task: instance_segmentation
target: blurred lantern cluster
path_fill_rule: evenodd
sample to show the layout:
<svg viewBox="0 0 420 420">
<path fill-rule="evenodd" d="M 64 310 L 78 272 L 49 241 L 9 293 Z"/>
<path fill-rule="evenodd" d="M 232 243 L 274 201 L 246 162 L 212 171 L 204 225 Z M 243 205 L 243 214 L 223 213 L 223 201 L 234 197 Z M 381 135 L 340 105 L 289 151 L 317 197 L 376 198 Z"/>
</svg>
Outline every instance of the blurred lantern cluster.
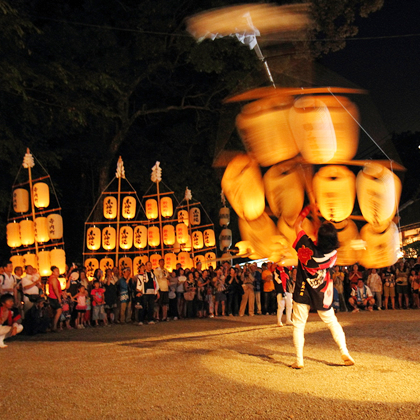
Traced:
<svg viewBox="0 0 420 420">
<path fill-rule="evenodd" d="M 35 159 L 28 149 L 24 157 L 22 166 L 18 172 L 12 191 L 13 196 L 12 207 L 9 212 L 8 223 L 6 228 L 7 244 L 11 249 L 11 260 L 14 267 L 18 266 L 22 267 L 30 265 L 37 269 L 42 276 L 50 275 L 50 266 L 57 266 L 61 273 L 65 273 L 66 265 L 63 237 L 63 221 L 59 204 L 50 177 L 43 168 L 41 164 L 35 165 Z"/>
<path fill-rule="evenodd" d="M 138 273 L 140 265 L 150 261 L 153 268 L 157 267 L 160 259 L 164 259 L 166 268 L 170 271 L 174 270 L 178 262 L 184 267 L 193 267 L 200 261 L 203 267 L 213 264 L 216 257 L 216 246 L 214 226 L 200 202 L 193 200 L 191 191 L 187 188 L 183 200 L 179 203 L 174 194 L 162 181 L 162 169 L 159 162 L 154 165 L 151 176 L 152 184 L 141 200 L 126 177 L 123 162 L 120 156 L 117 166 L 116 174 L 95 205 L 85 224 L 85 238 L 84 263 L 88 277 L 92 278 L 95 270 L 99 268 L 104 271 L 117 265 L 121 271 L 125 267 L 129 267 L 134 274 Z M 102 205 L 102 216 L 98 217 L 95 210 Z"/>
<path fill-rule="evenodd" d="M 204 12 L 187 19 L 187 29 L 198 41 L 226 36 L 234 36 L 255 51 L 264 64 L 273 87 L 265 87 L 251 90 L 230 98 L 226 102 L 246 102 L 236 119 L 236 127 L 247 153 L 237 153 L 228 163 L 222 179 L 223 192 L 239 218 L 239 225 L 242 241 L 236 244 L 239 254 L 254 259 L 266 258 L 283 265 L 297 265 L 297 255 L 292 246 L 295 239 L 294 224 L 306 201 L 319 210 L 312 218 L 321 216 L 336 226 L 340 243 L 337 265 L 350 265 L 358 261 L 366 267 L 383 267 L 395 264 L 400 250 L 398 229 L 394 221 L 401 192 L 401 182 L 392 170 L 403 169 L 393 161 L 355 161 L 359 139 L 359 113 L 355 104 L 345 95 L 365 93 L 359 90 L 343 88 L 276 88 L 269 68 L 258 46 L 257 36 L 279 33 L 278 41 L 305 39 L 305 31 L 311 28 L 310 7 L 306 4 L 281 6 L 274 5 L 248 4 Z M 315 240 L 316 232 L 313 222 L 306 218 L 303 227 L 308 235 Z M 365 223 L 360 232 L 354 220 Z M 356 166 L 364 167 L 357 175 L 353 171 Z M 354 209 L 361 214 L 353 215 Z"/>
</svg>

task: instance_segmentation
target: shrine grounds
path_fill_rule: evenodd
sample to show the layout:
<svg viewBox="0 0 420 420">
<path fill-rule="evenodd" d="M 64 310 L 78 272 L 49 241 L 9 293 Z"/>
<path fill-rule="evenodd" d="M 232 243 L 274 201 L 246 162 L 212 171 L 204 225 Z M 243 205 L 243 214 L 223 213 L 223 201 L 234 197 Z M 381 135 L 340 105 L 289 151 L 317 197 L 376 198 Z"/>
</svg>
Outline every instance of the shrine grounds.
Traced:
<svg viewBox="0 0 420 420">
<path fill-rule="evenodd" d="M 329 332 L 316 314 L 310 314 L 306 330 L 305 369 L 295 371 L 288 366 L 295 360 L 291 327 L 276 327 L 275 316 L 227 317 L 173 321 L 147 326 L 128 325 L 85 329 L 6 340 L 10 347 L 0 351 L 0 419 L 257 419 L 420 419 L 420 309 L 376 312 L 339 313 L 338 317 L 345 330 L 349 350 L 357 364 L 352 367 L 342 366 L 339 352 Z"/>
</svg>

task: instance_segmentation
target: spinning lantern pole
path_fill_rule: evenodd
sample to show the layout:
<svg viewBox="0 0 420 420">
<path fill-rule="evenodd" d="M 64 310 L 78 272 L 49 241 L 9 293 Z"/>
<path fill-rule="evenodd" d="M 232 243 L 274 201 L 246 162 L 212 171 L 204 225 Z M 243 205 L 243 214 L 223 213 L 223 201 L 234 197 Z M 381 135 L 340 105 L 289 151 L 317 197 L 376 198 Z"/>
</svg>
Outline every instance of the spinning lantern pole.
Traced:
<svg viewBox="0 0 420 420">
<path fill-rule="evenodd" d="M 188 225 L 190 242 L 191 246 L 191 252 L 193 264 L 194 264 L 194 249 L 192 239 L 192 221 L 190 215 L 190 211 L 189 202 L 192 198 L 192 195 L 191 190 L 188 189 L 188 187 L 186 187 L 185 195 L 185 199 L 187 203 L 187 210 L 189 222 Z M 188 240 L 187 243 L 188 245 Z"/>
<path fill-rule="evenodd" d="M 28 169 L 29 185 L 30 195 L 31 205 L 31 209 L 32 217 L 34 225 L 35 227 L 35 218 L 34 197 L 33 191 L 32 176 L 31 169 L 35 164 L 34 165 L 34 160 L 32 154 L 31 155 L 30 151 L 28 147 L 23 161 L 23 167 Z M 39 264 L 38 261 L 38 243 L 35 239 L 34 244 L 35 242 L 35 253 L 36 251 L 37 264 Z"/>
<path fill-rule="evenodd" d="M 162 224 L 161 211 L 160 196 L 159 183 L 162 179 L 162 170 L 160 167 L 160 163 L 158 160 L 152 168 L 152 171 L 151 180 L 156 183 L 157 193 L 158 218 L 159 222 L 159 232 L 161 252 L 161 258 L 164 258 L 164 252 L 163 233 Z"/>
<path fill-rule="evenodd" d="M 116 243 L 116 259 L 115 263 L 116 267 L 119 267 L 119 262 L 120 230 L 120 214 L 121 216 L 120 207 L 121 184 L 121 178 L 125 178 L 125 171 L 122 159 L 120 155 L 117 165 L 116 177 L 118 180 L 117 203 L 117 220 Z"/>
</svg>

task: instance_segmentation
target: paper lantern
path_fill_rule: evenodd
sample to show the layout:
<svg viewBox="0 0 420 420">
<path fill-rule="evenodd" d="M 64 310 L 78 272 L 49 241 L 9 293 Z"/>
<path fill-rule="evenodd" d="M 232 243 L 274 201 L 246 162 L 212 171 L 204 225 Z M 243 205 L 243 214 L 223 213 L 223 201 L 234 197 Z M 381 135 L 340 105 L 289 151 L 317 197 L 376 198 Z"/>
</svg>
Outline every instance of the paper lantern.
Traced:
<svg viewBox="0 0 420 420">
<path fill-rule="evenodd" d="M 185 210 L 179 210 L 178 213 L 178 223 L 183 223 L 187 226 L 189 226 L 189 219 L 188 212 Z"/>
<path fill-rule="evenodd" d="M 177 256 L 173 253 L 168 253 L 164 255 L 165 267 L 168 271 L 172 271 L 176 269 L 177 260 Z"/>
<path fill-rule="evenodd" d="M 38 217 L 35 219 L 34 230 L 35 239 L 38 243 L 42 243 L 47 242 L 50 240 L 49 231 L 48 221 L 47 217 Z"/>
<path fill-rule="evenodd" d="M 38 252 L 38 261 L 39 271 L 40 275 L 44 277 L 49 275 L 52 271 L 50 269 L 52 265 L 50 259 L 50 252 L 45 250 L 43 250 Z"/>
<path fill-rule="evenodd" d="M 354 244 L 360 239 L 358 230 L 356 225 L 350 218 L 339 223 L 333 223 L 337 231 L 338 239 L 340 246 L 337 250 L 337 260 L 336 265 L 345 266 L 350 266 L 354 264 L 359 261 L 360 253 L 359 249 L 355 249 Z"/>
<path fill-rule="evenodd" d="M 207 247 L 211 247 L 215 246 L 215 233 L 213 229 L 206 229 L 203 234 L 204 240 L 204 246 Z"/>
<path fill-rule="evenodd" d="M 186 268 L 192 268 L 192 261 L 189 253 L 187 252 L 180 252 L 178 255 L 178 263 L 182 265 L 180 266 L 185 269 Z"/>
<path fill-rule="evenodd" d="M 116 218 L 117 214 L 117 209 L 118 207 L 116 198 L 112 196 L 108 196 L 104 199 L 103 204 L 103 214 L 105 218 L 110 220 Z"/>
<path fill-rule="evenodd" d="M 13 207 L 15 212 L 18 213 L 25 213 L 29 211 L 29 194 L 28 190 L 20 188 L 13 190 Z"/>
<path fill-rule="evenodd" d="M 176 234 L 177 242 L 182 245 L 186 243 L 188 239 L 188 226 L 183 223 L 179 223 L 176 227 Z"/>
<path fill-rule="evenodd" d="M 110 226 L 109 227 L 105 227 L 102 232 L 102 247 L 106 250 L 111 250 L 115 249 L 116 245 L 116 229 Z"/>
<path fill-rule="evenodd" d="M 171 198 L 166 196 L 167 197 L 162 197 L 160 201 L 161 211 L 161 213 L 162 217 L 167 218 L 172 217 L 173 213 L 173 203 Z"/>
<path fill-rule="evenodd" d="M 271 210 L 276 217 L 282 216 L 290 225 L 293 225 L 303 206 L 304 200 L 304 186 L 301 178 L 295 168 L 293 164 L 281 163 L 270 168 L 264 176 L 264 184 L 266 196 L 268 202 Z"/>
<path fill-rule="evenodd" d="M 128 257 L 123 257 L 119 259 L 119 272 L 122 273 L 124 268 L 129 268 L 132 274 L 133 274 L 132 259 Z"/>
<path fill-rule="evenodd" d="M 277 226 L 279 231 L 287 240 L 290 246 L 292 246 L 296 238 L 296 233 L 294 227 L 290 225 L 282 218 L 278 219 Z M 314 241 L 316 241 L 317 233 L 315 228 L 310 220 L 306 218 L 302 223 L 302 227 L 306 234 Z"/>
<path fill-rule="evenodd" d="M 252 246 L 250 242 L 251 241 L 240 241 L 235 244 L 236 249 L 237 247 L 238 249 L 238 254 L 241 255 L 252 254 L 253 252 Z"/>
<path fill-rule="evenodd" d="M 33 185 L 33 197 L 34 205 L 38 208 L 46 208 L 49 206 L 50 202 L 50 198 L 49 187 L 46 183 L 38 182 Z"/>
<path fill-rule="evenodd" d="M 140 256 L 138 256 L 133 259 L 133 275 L 135 275 L 139 274 L 140 271 L 140 267 L 142 263 L 142 257 Z"/>
<path fill-rule="evenodd" d="M 23 220 L 19 222 L 20 228 L 20 236 L 22 245 L 26 246 L 34 244 L 35 240 L 34 224 L 32 220 Z"/>
<path fill-rule="evenodd" d="M 147 229 L 145 226 L 141 225 L 136 227 L 135 226 L 133 236 L 134 234 L 134 246 L 139 249 L 145 248 L 147 245 L 147 240 L 148 234 Z"/>
<path fill-rule="evenodd" d="M 13 268 L 20 267 L 24 268 L 25 264 L 23 255 L 17 254 L 10 257 L 10 261 L 12 262 Z"/>
<path fill-rule="evenodd" d="M 260 217 L 263 213 L 265 209 L 265 203 L 264 186 L 261 174 L 260 168 L 255 160 L 244 154 L 238 154 L 228 165 L 223 176 L 221 184 L 224 193 L 229 202 L 239 217 L 248 220 L 254 220 Z"/>
<path fill-rule="evenodd" d="M 219 246 L 221 251 L 225 250 L 230 248 L 232 244 L 232 231 L 229 229 L 226 228 L 222 230 L 219 236 Z"/>
<path fill-rule="evenodd" d="M 97 250 L 100 248 L 101 242 L 101 232 L 99 228 L 95 227 L 90 227 L 92 228 L 88 228 L 86 235 L 86 245 L 89 250 Z"/>
<path fill-rule="evenodd" d="M 243 107 L 242 111 L 236 119 L 236 124 L 240 135 L 248 151 L 258 162 L 262 166 L 270 166 L 279 162 L 290 159 L 299 153 L 298 149 L 288 122 L 289 112 L 292 105 L 292 101 L 291 97 L 277 97 L 266 98 L 255 101 Z"/>
<path fill-rule="evenodd" d="M 157 201 L 154 199 L 148 199 L 147 201 L 146 199 L 145 205 L 146 217 L 149 219 L 154 219 L 158 218 L 158 208 Z"/>
<path fill-rule="evenodd" d="M 100 267 L 99 267 L 102 271 L 104 274 L 108 268 L 112 270 L 114 266 L 114 260 L 110 258 L 106 257 L 107 258 L 102 258 L 100 261 Z"/>
<path fill-rule="evenodd" d="M 174 245 L 173 246 L 173 252 L 175 253 L 179 253 L 181 250 L 181 245 L 177 242 L 179 241 L 175 241 Z"/>
<path fill-rule="evenodd" d="M 194 258 L 194 267 L 197 267 L 198 263 L 202 263 L 201 264 L 203 268 L 205 265 L 205 256 L 203 255 L 196 255 Z"/>
<path fill-rule="evenodd" d="M 57 266 L 59 270 L 60 274 L 64 274 L 66 271 L 66 262 L 65 251 L 62 249 L 55 248 L 50 251 L 50 258 L 51 266 Z"/>
<path fill-rule="evenodd" d="M 120 247 L 123 249 L 127 250 L 132 248 L 133 244 L 133 231 L 132 227 L 128 226 L 124 226 L 120 228 Z"/>
<path fill-rule="evenodd" d="M 175 241 L 175 229 L 173 225 L 169 225 L 169 224 L 163 226 L 163 240 L 164 244 L 169 246 L 174 245 Z"/>
<path fill-rule="evenodd" d="M 127 219 L 131 219 L 135 217 L 136 211 L 136 200 L 133 196 L 128 196 L 123 199 L 122 206 L 122 216 Z"/>
<path fill-rule="evenodd" d="M 313 185 L 316 201 L 321 214 L 326 220 L 337 222 L 343 221 L 349 217 L 353 210 L 356 194 L 356 177 L 346 166 L 328 165 L 320 169 L 313 178 Z"/>
<path fill-rule="evenodd" d="M 365 219 L 369 223 L 375 228 L 387 226 L 394 216 L 399 202 L 401 191 L 401 183 L 398 177 L 388 169 L 381 165 L 376 163 L 369 163 L 361 170 L 357 176 L 356 184 L 357 194 L 360 209 Z"/>
<path fill-rule="evenodd" d="M 203 232 L 197 230 L 192 233 L 192 244 L 194 249 L 199 249 L 203 248 L 204 244 Z"/>
<path fill-rule="evenodd" d="M 192 248 L 192 244 L 191 237 L 189 234 L 187 237 L 187 240 L 185 244 L 181 244 L 181 250 L 184 251 L 190 252 Z"/>
<path fill-rule="evenodd" d="M 215 261 L 216 259 L 216 254 L 212 252 L 209 252 L 205 253 L 205 264 L 203 264 L 207 270 L 208 269 L 210 268 L 211 265 L 214 268 L 216 268 L 217 262 Z"/>
<path fill-rule="evenodd" d="M 190 218 L 191 224 L 192 226 L 201 224 L 201 212 L 199 208 L 197 207 L 192 207 L 190 210 Z"/>
<path fill-rule="evenodd" d="M 62 238 L 63 236 L 63 220 L 61 215 L 59 214 L 50 214 L 47 218 L 48 224 L 49 236 L 51 240 L 57 240 Z"/>
<path fill-rule="evenodd" d="M 36 256 L 36 254 L 28 253 L 27 253 L 23 255 L 23 266 L 25 266 L 30 265 L 36 269 L 38 269 L 38 264 Z"/>
<path fill-rule="evenodd" d="M 219 223 L 221 227 L 224 227 L 229 225 L 230 221 L 230 209 L 226 207 L 224 207 L 219 210 Z"/>
<path fill-rule="evenodd" d="M 95 270 L 99 268 L 99 263 L 97 259 L 95 258 L 90 258 L 86 260 L 84 265 L 86 270 L 86 277 L 90 280 L 88 281 L 93 281 L 94 279 L 94 274 Z"/>
<path fill-rule="evenodd" d="M 382 232 L 377 232 L 374 227 L 367 223 L 361 230 L 360 233 L 361 240 L 365 241 L 366 249 L 361 252 L 360 263 L 366 268 L 382 268 L 390 266 L 396 263 L 398 259 L 400 250 L 399 243 L 399 235 L 398 228 L 392 221 L 387 228 Z"/>
<path fill-rule="evenodd" d="M 12 248 L 20 247 L 22 244 L 20 236 L 20 224 L 15 222 L 11 222 L 13 223 L 8 223 L 6 227 L 7 233 L 7 245 Z"/>
<path fill-rule="evenodd" d="M 160 239 L 159 228 L 155 226 L 152 226 L 148 228 L 148 240 L 149 246 L 154 247 L 156 247 L 160 245 Z"/>
<path fill-rule="evenodd" d="M 152 269 L 155 269 L 159 267 L 159 260 L 163 258 L 162 257 L 160 254 L 152 254 L 149 259 L 152 264 Z"/>
</svg>

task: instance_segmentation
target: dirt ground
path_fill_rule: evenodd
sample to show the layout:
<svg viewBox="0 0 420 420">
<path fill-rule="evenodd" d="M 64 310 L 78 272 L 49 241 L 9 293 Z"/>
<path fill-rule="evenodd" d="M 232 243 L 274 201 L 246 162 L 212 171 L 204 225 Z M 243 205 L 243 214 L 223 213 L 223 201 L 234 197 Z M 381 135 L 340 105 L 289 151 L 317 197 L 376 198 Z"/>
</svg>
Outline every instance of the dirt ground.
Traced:
<svg viewBox="0 0 420 420">
<path fill-rule="evenodd" d="M 337 314 L 345 331 L 350 352 L 357 364 L 352 367 L 342 366 L 339 352 L 329 332 L 316 314 L 311 314 L 306 328 L 305 369 L 295 371 L 289 367 L 294 360 L 292 327 L 277 328 L 274 316 L 228 317 L 174 321 L 148 326 L 127 325 L 86 329 L 7 340 L 9 347 L 0 351 L 0 419 L 115 419 L 333 419 L 420 419 L 420 310 L 407 310 Z"/>
</svg>

